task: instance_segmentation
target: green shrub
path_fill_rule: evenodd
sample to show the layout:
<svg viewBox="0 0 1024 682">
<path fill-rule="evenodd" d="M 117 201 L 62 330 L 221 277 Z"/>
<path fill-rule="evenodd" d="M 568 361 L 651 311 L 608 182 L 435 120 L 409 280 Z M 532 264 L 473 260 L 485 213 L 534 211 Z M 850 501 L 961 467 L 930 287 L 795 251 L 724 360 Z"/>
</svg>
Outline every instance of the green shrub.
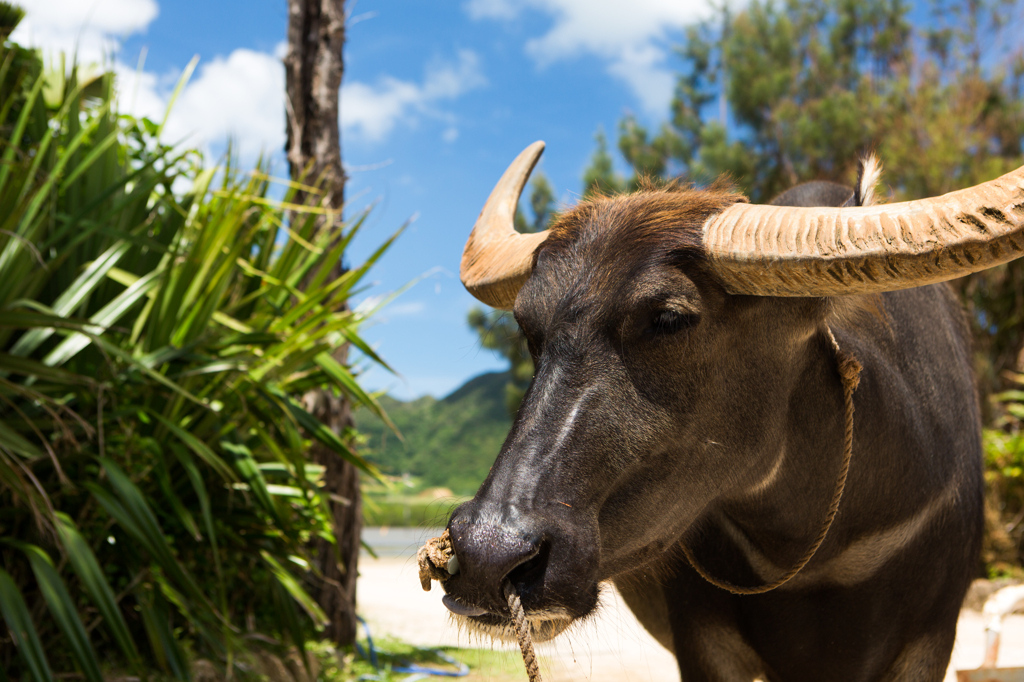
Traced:
<svg viewBox="0 0 1024 682">
<path fill-rule="evenodd" d="M 116 115 L 111 75 L 86 80 L 43 71 L 37 58 L 9 43 L 0 48 L 0 562 L 0 609 L 8 631 L 0 633 L 0 667 L 13 679 L 52 680 L 54 671 L 102 682 L 102 662 L 139 673 L 156 668 L 177 679 L 190 679 L 188 657 L 200 655 L 236 672 L 236 653 L 259 642 L 303 642 L 324 617 L 306 591 L 309 539 L 331 535 L 315 469 L 304 461 L 312 437 L 373 475 L 375 470 L 307 412 L 300 399 L 310 389 L 327 386 L 376 412 L 380 409 L 329 351 L 347 341 L 376 358 L 356 334 L 364 315 L 341 306 L 389 243 L 337 280 L 326 279 L 363 219 L 341 226 L 312 190 L 300 197 L 289 183 L 280 202 L 268 198 L 270 179 L 261 171 L 241 175 L 234 167 L 204 170 L 196 152 L 175 150 L 161 143 L 159 123 Z M 182 196 L 172 189 L 181 182 L 192 188 Z M 339 242 L 329 229 L 345 231 Z"/>
<path fill-rule="evenodd" d="M 1024 577 L 1020 567 L 1024 560 L 1022 545 L 1024 538 L 1024 428 L 1024 374 L 1011 374 L 1007 377 L 1019 387 L 993 396 L 993 404 L 1003 415 L 996 420 L 993 428 L 985 429 L 983 436 L 985 458 L 986 500 L 986 536 L 983 558 L 990 576 L 1005 576 Z"/>
</svg>

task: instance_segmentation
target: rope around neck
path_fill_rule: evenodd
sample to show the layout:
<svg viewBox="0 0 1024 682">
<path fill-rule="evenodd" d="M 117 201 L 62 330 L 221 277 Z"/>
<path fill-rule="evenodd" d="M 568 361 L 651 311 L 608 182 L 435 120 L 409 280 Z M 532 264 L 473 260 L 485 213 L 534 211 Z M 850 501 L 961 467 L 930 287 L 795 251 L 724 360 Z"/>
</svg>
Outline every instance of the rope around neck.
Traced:
<svg viewBox="0 0 1024 682">
<path fill-rule="evenodd" d="M 426 591 L 430 591 L 433 579 L 442 582 L 458 571 L 457 564 L 453 563 L 454 553 L 448 529 L 441 536 L 430 539 L 418 550 L 417 557 L 421 587 Z M 520 648 L 528 677 L 530 682 L 543 682 L 532 642 L 531 626 L 527 618 L 519 596 L 510 582 L 506 581 L 503 587 L 503 593 L 510 610 L 518 644 Z"/>
<path fill-rule="evenodd" d="M 783 576 L 772 582 L 752 587 L 739 586 L 712 576 L 697 561 L 689 547 L 683 545 L 683 552 L 689 563 L 700 576 L 713 585 L 727 591 L 740 595 L 759 594 L 776 589 L 789 581 L 807 565 L 823 542 L 830 529 L 838 510 L 841 498 L 844 492 L 852 456 L 853 442 L 853 422 L 854 410 L 853 395 L 859 383 L 859 377 L 862 367 L 853 355 L 840 349 L 831 329 L 826 328 L 838 365 L 838 369 L 843 386 L 845 411 L 845 431 L 843 459 L 827 514 L 818 535 L 801 558 Z"/>
</svg>

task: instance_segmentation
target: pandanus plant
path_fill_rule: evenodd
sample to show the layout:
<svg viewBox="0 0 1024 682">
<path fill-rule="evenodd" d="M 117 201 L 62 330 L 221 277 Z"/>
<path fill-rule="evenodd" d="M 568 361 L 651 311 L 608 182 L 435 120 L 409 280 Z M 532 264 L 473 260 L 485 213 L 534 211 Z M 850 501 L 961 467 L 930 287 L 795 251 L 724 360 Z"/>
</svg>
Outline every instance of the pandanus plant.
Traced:
<svg viewBox="0 0 1024 682">
<path fill-rule="evenodd" d="M 181 680 L 190 679 L 188 649 L 227 671 L 238 667 L 239 652 L 254 646 L 301 645 L 325 617 L 308 593 L 308 543 L 313 536 L 332 537 L 316 470 L 303 459 L 312 438 L 373 475 L 375 469 L 306 411 L 300 397 L 312 388 L 328 387 L 379 413 L 378 404 L 329 350 L 347 341 L 371 362 L 382 362 L 357 334 L 369 312 L 338 305 L 357 291 L 364 276 L 395 237 L 338 279 L 328 279 L 329 265 L 339 260 L 366 216 L 344 223 L 320 202 L 316 184 L 285 183 L 279 199 L 270 199 L 271 178 L 262 170 L 244 174 L 231 167 L 202 170 L 200 155 L 161 142 L 162 124 L 116 114 L 113 78 L 106 74 L 83 80 L 75 69 L 46 72 L 35 55 L 7 42 L 0 50 L 0 610 L 7 631 L 0 630 L 0 678 L 52 681 L 56 673 L 77 673 L 90 682 L 103 682 L 103 660 L 141 674 L 158 668 Z M 344 239 L 333 241 L 331 230 L 343 229 Z"/>
</svg>

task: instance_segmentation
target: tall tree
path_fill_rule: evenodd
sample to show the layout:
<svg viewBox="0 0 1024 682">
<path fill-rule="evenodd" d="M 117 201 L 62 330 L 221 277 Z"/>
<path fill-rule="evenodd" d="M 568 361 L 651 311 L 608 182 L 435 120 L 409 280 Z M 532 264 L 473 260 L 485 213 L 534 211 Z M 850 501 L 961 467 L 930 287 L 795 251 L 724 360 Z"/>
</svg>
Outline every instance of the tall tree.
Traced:
<svg viewBox="0 0 1024 682">
<path fill-rule="evenodd" d="M 345 13 L 344 0 L 289 0 L 288 50 L 284 60 L 286 76 L 287 155 L 291 177 L 317 183 L 327 195 L 327 205 L 338 212 L 324 219 L 335 221 L 338 227 L 338 239 L 342 239 L 341 222 L 346 177 L 341 161 L 339 118 L 340 87 L 344 72 Z M 335 544 L 321 538 L 315 539 L 318 568 L 322 578 L 318 602 L 330 621 L 326 635 L 335 642 L 344 645 L 354 643 L 356 632 L 356 583 L 361 527 L 361 497 L 357 469 L 322 445 L 314 444 L 310 453 L 312 461 L 325 467 L 323 483 L 332 515 Z M 306 395 L 307 404 L 313 414 L 339 436 L 345 437 L 352 427 L 351 408 L 346 398 L 329 391 L 316 391 Z M 342 343 L 333 354 L 341 364 L 347 363 L 348 347 Z M 344 275 L 343 261 L 331 264 L 330 279 Z"/>
</svg>

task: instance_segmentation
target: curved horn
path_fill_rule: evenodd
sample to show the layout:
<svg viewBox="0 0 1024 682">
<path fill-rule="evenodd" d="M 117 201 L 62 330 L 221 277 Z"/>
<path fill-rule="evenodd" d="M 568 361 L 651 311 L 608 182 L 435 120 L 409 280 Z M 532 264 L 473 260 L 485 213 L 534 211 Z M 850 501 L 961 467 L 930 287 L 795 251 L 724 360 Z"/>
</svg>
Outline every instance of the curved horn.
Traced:
<svg viewBox="0 0 1024 682">
<path fill-rule="evenodd" d="M 866 293 L 908 288 L 952 279 L 1024 256 L 1024 166 L 1008 174 L 977 186 L 933 198 L 869 207 L 835 208 L 805 208 L 736 204 L 708 219 L 703 228 L 703 244 L 713 266 L 731 293 L 776 296 L 823 296 Z"/>
<path fill-rule="evenodd" d="M 514 230 L 514 218 L 519 197 L 533 168 L 544 150 L 544 142 L 538 140 L 521 152 L 506 170 L 492 191 L 471 232 L 463 251 L 460 270 L 461 280 L 471 294 L 479 300 L 496 308 L 510 310 L 514 305 L 518 292 L 531 273 L 534 251 L 548 236 L 547 231 L 531 234 L 521 234 Z"/>
</svg>

